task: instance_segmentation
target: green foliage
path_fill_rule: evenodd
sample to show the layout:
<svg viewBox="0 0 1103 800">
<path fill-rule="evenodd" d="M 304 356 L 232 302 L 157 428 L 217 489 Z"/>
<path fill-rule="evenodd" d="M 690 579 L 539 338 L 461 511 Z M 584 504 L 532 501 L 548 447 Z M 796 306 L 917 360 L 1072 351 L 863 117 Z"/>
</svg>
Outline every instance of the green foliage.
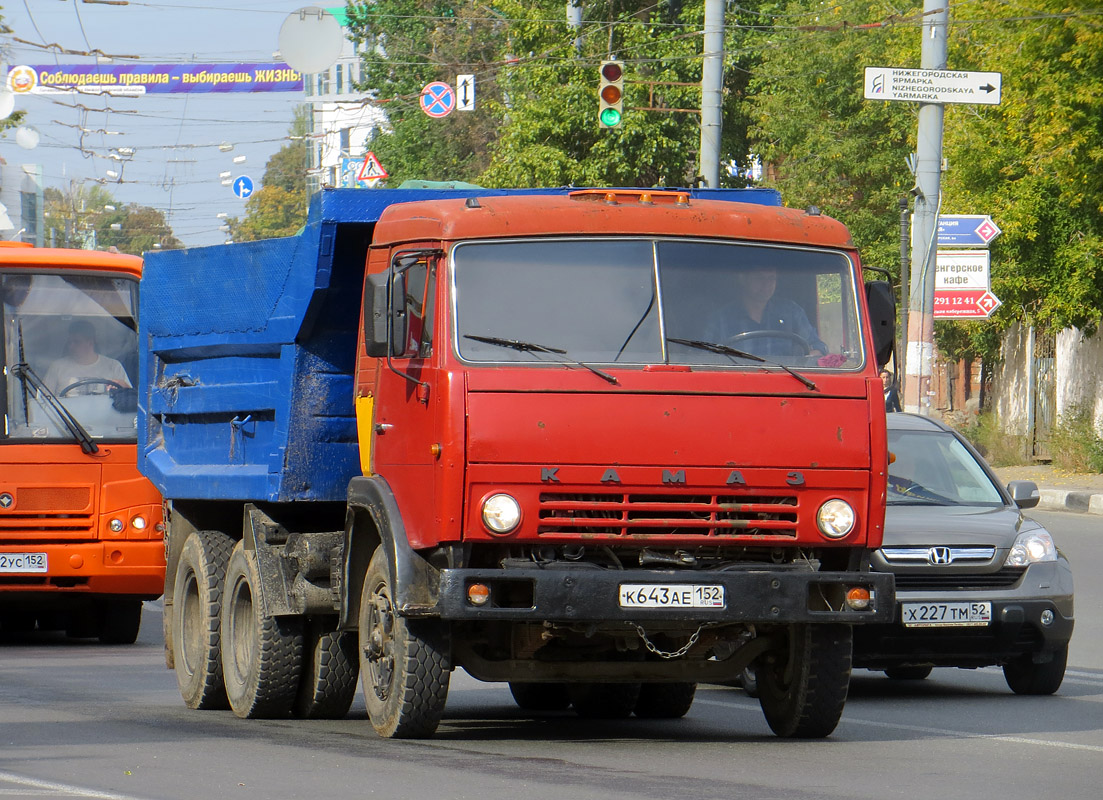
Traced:
<svg viewBox="0 0 1103 800">
<path fill-rule="evenodd" d="M 248 241 L 293 235 L 305 224 L 308 210 L 306 175 L 307 153 L 306 137 L 310 130 L 310 108 L 306 104 L 296 107 L 290 133 L 290 141 L 276 152 L 267 163 L 261 186 L 246 200 L 246 215 L 243 219 L 231 218 L 228 222 L 231 237 L 236 241 Z"/>
<path fill-rule="evenodd" d="M 138 255 L 153 249 L 172 249 L 181 247 L 182 243 L 174 236 L 161 211 L 137 204 L 121 205 L 107 189 L 101 186 L 73 183 L 65 190 L 49 187 L 44 189 L 44 216 L 46 231 L 46 241 L 60 247 L 107 250 L 113 248 L 119 252 Z M 111 229 L 116 224 L 119 230 Z"/>
<path fill-rule="evenodd" d="M 1051 433 L 1050 450 L 1054 466 L 1070 472 L 1093 473 L 1103 473 L 1103 440 L 1096 429 L 1091 411 L 1083 406 L 1074 406 L 1061 415 Z"/>
<path fill-rule="evenodd" d="M 976 419 L 976 424 L 965 425 L 958 427 L 958 431 L 968 438 L 971 442 L 992 466 L 997 467 L 1011 466 L 1029 463 L 1027 455 L 1029 440 L 1026 436 L 1008 434 L 1002 430 L 997 415 L 991 412 L 983 412 Z"/>
</svg>

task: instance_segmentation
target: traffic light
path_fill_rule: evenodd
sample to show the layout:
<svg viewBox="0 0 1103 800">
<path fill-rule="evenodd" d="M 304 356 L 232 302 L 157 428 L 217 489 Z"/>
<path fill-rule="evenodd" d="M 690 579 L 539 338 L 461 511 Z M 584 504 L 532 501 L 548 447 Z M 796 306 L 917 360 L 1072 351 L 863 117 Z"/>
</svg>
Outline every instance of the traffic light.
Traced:
<svg viewBox="0 0 1103 800">
<path fill-rule="evenodd" d="M 599 113 L 599 125 L 603 128 L 616 128 L 621 124 L 623 112 L 623 61 L 603 61 L 600 66 Z"/>
</svg>

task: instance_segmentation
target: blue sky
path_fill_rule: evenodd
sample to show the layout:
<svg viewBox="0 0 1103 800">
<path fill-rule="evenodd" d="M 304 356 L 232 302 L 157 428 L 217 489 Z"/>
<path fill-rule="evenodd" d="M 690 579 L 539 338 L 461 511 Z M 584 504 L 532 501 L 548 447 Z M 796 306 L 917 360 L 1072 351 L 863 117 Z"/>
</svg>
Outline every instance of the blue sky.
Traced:
<svg viewBox="0 0 1103 800">
<path fill-rule="evenodd" d="M 105 180 L 107 171 L 120 169 L 108 156 L 113 149 L 132 148 L 135 155 L 123 166 L 120 183 L 111 178 L 105 186 L 121 202 L 153 206 L 165 212 L 177 236 L 187 245 L 213 244 L 225 240 L 217 213 L 242 216 L 245 206 L 219 178 L 221 171 L 250 175 L 258 186 L 268 158 L 285 143 L 295 104 L 303 102 L 302 93 L 190 94 L 129 98 L 68 95 L 19 96 L 16 107 L 28 111 L 26 121 L 41 133 L 40 145 L 30 152 L 17 146 L 11 131 L 0 140 L 0 155 L 9 163 L 41 163 L 46 186 L 66 187 L 70 180 Z M 95 57 L 62 54 L 16 42 L 15 38 L 37 43 L 56 43 L 69 50 L 139 56 L 139 63 L 201 63 L 270 62 L 277 51 L 279 29 L 290 12 L 309 4 L 300 0 L 224 0 L 145 0 L 121 6 L 70 0 L 5 0 L 0 11 L 12 34 L 0 36 L 4 68 L 22 64 L 90 64 Z M 225 153 L 217 147 L 225 141 L 234 144 L 234 150 Z M 247 158 L 243 164 L 232 163 L 234 156 Z M 130 59 L 116 59 L 116 64 L 136 63 Z"/>
</svg>

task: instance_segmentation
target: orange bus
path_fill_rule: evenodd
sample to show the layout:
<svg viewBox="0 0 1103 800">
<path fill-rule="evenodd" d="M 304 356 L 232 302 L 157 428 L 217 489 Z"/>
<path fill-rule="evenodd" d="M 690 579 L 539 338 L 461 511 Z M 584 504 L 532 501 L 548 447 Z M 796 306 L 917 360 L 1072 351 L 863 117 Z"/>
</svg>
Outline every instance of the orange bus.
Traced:
<svg viewBox="0 0 1103 800">
<path fill-rule="evenodd" d="M 92 251 L 32 247 L 3 241 L 0 245 L 0 294 L 2 298 L 0 406 L 4 415 L 0 438 L 0 630 L 9 634 L 62 628 L 69 636 L 96 637 L 106 643 L 132 643 L 138 635 L 143 601 L 161 596 L 164 577 L 163 527 L 160 495 L 136 469 L 137 295 L 143 260 L 134 256 Z"/>
</svg>

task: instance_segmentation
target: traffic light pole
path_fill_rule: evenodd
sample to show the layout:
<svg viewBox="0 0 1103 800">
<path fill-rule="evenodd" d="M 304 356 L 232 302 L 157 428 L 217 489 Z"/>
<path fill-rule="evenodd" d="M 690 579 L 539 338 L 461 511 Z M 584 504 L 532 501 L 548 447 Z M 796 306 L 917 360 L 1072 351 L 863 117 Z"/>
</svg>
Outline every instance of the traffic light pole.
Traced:
<svg viewBox="0 0 1103 800">
<path fill-rule="evenodd" d="M 907 342 L 905 352 L 904 411 L 930 415 L 934 353 L 934 325 L 933 312 L 937 247 L 937 222 L 940 205 L 940 192 L 944 107 L 941 103 L 921 103 L 919 107 L 917 136 L 916 181 L 912 236 L 911 280 L 909 289 Z M 944 0 L 924 0 L 923 35 L 921 51 L 921 69 L 944 70 L 947 65 L 947 45 L 946 36 L 949 14 Z"/>
<path fill-rule="evenodd" d="M 700 155 L 700 172 L 709 188 L 718 188 L 720 172 L 720 144 L 722 125 L 722 106 L 725 0 L 705 0 L 702 81 Z"/>
</svg>

